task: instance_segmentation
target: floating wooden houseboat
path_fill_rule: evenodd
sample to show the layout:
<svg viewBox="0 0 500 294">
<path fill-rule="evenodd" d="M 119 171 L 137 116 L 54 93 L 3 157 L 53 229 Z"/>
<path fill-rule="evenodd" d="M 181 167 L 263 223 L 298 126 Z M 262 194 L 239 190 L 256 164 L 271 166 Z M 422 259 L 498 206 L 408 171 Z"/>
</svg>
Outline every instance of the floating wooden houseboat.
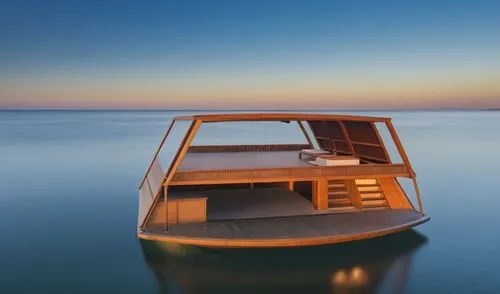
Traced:
<svg viewBox="0 0 500 294">
<path fill-rule="evenodd" d="M 342 115 L 283 113 L 244 113 L 183 116 L 174 118 L 160 144 L 140 185 L 137 234 L 139 238 L 176 244 L 209 247 L 288 247 L 330 244 L 372 238 L 402 231 L 430 220 L 424 213 L 415 174 L 390 118 Z M 245 122 L 252 123 L 269 122 L 298 124 L 297 131 L 303 134 L 306 144 L 240 145 L 191 145 L 201 125 L 223 122 Z M 169 137 L 173 126 L 180 121 L 189 121 L 190 125 L 168 167 L 162 168 L 158 156 Z M 379 126 L 385 126 L 401 159 L 402 163 L 394 163 L 379 132 Z M 399 178 L 406 178 L 412 181 L 418 208 L 416 208 L 399 182 Z"/>
</svg>

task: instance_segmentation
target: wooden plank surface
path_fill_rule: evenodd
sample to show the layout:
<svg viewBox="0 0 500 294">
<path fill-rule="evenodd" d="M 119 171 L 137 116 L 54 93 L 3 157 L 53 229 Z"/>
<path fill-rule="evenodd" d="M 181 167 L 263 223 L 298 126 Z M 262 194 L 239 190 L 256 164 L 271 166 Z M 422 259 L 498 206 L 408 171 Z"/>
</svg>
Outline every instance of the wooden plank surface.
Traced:
<svg viewBox="0 0 500 294">
<path fill-rule="evenodd" d="M 231 152 L 197 153 L 187 153 L 180 166 L 179 167 L 179 171 L 212 170 L 239 169 L 272 168 L 291 167 L 307 167 L 311 165 L 304 161 L 299 159 L 298 155 L 298 151 L 263 151 L 261 152 Z"/>
<path fill-rule="evenodd" d="M 160 228 L 151 228 L 146 232 L 138 234 L 140 238 L 182 244 L 189 244 L 203 246 L 226 247 L 279 247 L 302 246 L 336 243 L 375 237 L 401 231 L 429 220 L 429 216 L 423 216 L 419 213 L 410 209 L 391 209 L 385 210 L 362 211 L 349 213 L 337 213 L 318 215 L 245 220 L 237 220 L 173 225 L 167 233 Z"/>
</svg>

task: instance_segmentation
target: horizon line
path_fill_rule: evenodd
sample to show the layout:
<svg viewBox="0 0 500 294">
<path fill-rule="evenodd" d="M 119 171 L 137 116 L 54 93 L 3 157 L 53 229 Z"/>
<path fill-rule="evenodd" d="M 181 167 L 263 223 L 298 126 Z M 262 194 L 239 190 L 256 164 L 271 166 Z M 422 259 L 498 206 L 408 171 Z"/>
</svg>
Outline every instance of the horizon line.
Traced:
<svg viewBox="0 0 500 294">
<path fill-rule="evenodd" d="M 305 108 L 301 109 L 281 108 L 174 108 L 105 108 L 58 108 L 36 107 L 0 107 L 0 111 L 193 111 L 197 112 L 216 111 L 262 111 L 266 112 L 273 111 L 295 111 L 293 112 L 302 111 L 312 111 L 316 112 L 323 111 L 396 111 L 430 111 L 457 110 L 468 111 L 466 110 L 475 111 L 496 111 L 500 110 L 498 107 L 480 107 L 476 108 L 466 107 L 432 107 L 410 108 L 321 108 Z"/>
</svg>

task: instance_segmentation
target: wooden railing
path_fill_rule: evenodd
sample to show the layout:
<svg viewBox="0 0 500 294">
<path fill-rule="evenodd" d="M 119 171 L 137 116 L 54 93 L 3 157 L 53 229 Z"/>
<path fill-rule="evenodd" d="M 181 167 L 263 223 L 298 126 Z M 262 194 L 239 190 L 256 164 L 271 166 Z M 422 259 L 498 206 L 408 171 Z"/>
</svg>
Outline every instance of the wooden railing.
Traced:
<svg viewBox="0 0 500 294">
<path fill-rule="evenodd" d="M 313 166 L 307 167 L 277 168 L 243 169 L 219 170 L 183 171 L 177 171 L 169 185 L 185 185 L 208 184 L 237 183 L 268 182 L 288 180 L 309 180 L 321 177 L 346 178 L 375 177 L 410 177 L 410 173 L 404 164 L 365 164 L 361 165 L 328 167 Z"/>
</svg>

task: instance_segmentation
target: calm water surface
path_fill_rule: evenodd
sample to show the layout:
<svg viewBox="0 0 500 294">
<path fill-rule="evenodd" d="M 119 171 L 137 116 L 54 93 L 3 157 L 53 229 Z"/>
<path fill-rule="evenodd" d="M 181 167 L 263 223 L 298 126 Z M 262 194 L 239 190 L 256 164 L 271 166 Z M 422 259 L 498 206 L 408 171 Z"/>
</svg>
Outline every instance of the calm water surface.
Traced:
<svg viewBox="0 0 500 294">
<path fill-rule="evenodd" d="M 417 173 L 425 210 L 433 219 L 412 232 L 381 239 L 342 245 L 301 249 L 217 252 L 213 251 L 191 251 L 188 259 L 184 250 L 175 251 L 177 256 L 167 255 L 153 244 L 139 242 L 135 235 L 137 208 L 137 186 L 171 117 L 182 113 L 164 112 L 2 111 L 0 118 L 0 293 L 236 293 L 272 293 L 298 291 L 318 293 L 500 293 L 500 237 L 500 190 L 498 185 L 500 161 L 500 112 L 414 112 L 370 113 L 391 116 Z M 290 142 L 303 139 L 290 125 L 279 126 L 279 136 L 265 125 L 252 127 L 245 123 L 232 126 L 213 126 L 202 130 L 198 142 L 210 144 L 221 142 Z M 241 132 L 231 132 L 236 126 Z"/>
</svg>

